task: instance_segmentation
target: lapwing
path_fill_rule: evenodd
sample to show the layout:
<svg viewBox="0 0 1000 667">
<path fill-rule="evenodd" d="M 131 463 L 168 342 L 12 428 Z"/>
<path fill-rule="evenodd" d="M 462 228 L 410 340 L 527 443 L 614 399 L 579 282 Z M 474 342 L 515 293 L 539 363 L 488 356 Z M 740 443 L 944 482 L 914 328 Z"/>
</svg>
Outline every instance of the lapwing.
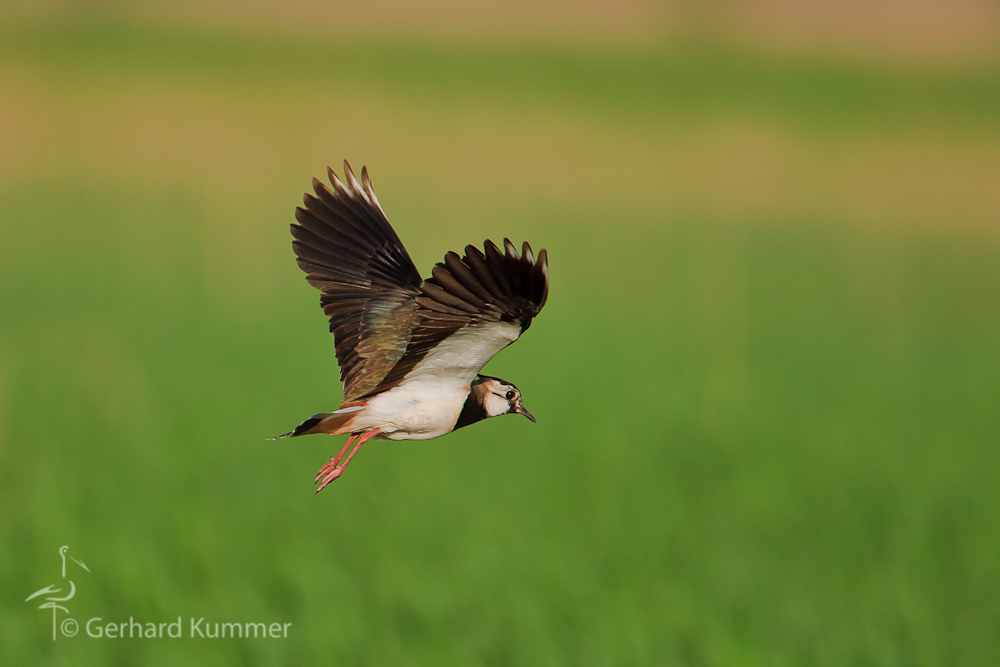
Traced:
<svg viewBox="0 0 1000 667">
<path fill-rule="evenodd" d="M 320 302 L 332 332 L 344 390 L 343 400 L 336 411 L 315 414 L 278 439 L 319 433 L 349 436 L 345 445 L 316 475 L 317 493 L 342 474 L 361 446 L 370 439 L 425 440 L 441 436 L 489 417 L 519 413 L 534 422 L 515 384 L 479 372 L 496 353 L 517 340 L 544 306 L 548 292 L 548 262 L 544 248 L 536 257 L 526 241 L 520 251 L 505 237 L 503 253 L 491 240 L 485 241 L 483 251 L 469 244 L 463 257 L 449 251 L 424 281 L 388 220 L 372 188 L 366 166 L 362 168 L 360 184 L 345 159 L 343 182 L 329 166 L 327 170 L 333 190 L 314 177 L 312 184 L 315 196 L 307 193 L 291 227 L 298 264 L 310 284 L 322 292 Z M 344 455 L 354 441 L 354 447 L 344 460 Z"/>
</svg>

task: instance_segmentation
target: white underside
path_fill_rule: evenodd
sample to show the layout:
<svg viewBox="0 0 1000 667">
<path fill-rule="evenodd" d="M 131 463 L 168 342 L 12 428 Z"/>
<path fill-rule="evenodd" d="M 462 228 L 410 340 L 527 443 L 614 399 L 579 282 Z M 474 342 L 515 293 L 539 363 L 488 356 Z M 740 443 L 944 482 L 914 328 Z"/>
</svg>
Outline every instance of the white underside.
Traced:
<svg viewBox="0 0 1000 667">
<path fill-rule="evenodd" d="M 352 430 L 358 431 L 378 429 L 383 432 L 380 438 L 394 440 L 424 440 L 444 435 L 452 430 L 461 412 L 469 392 L 470 384 L 485 364 L 496 354 L 520 336 L 520 324 L 500 322 L 483 326 L 467 326 L 446 339 L 432 350 L 396 387 L 369 400 L 366 407 L 351 423 Z"/>
</svg>

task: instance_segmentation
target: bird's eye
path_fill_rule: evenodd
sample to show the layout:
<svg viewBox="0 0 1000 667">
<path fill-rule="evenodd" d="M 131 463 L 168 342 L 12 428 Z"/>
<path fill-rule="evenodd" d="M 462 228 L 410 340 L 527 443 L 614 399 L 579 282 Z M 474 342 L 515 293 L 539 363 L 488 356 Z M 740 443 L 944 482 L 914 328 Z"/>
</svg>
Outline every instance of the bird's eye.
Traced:
<svg viewBox="0 0 1000 667">
<path fill-rule="evenodd" d="M 509 390 L 511 391 L 506 392 L 505 397 L 507 400 L 511 400 L 515 397 L 515 393 L 513 390 Z"/>
</svg>

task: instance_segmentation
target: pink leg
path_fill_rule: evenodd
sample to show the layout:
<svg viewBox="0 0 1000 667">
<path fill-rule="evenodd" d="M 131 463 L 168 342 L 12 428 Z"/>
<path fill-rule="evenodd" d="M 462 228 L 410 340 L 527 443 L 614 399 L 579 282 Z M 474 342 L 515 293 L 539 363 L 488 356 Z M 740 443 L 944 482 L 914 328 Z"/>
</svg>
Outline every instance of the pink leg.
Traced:
<svg viewBox="0 0 1000 667">
<path fill-rule="evenodd" d="M 321 469 L 321 474 L 330 466 L 332 465 L 317 489 L 316 494 L 331 482 L 341 476 L 348 465 L 362 445 L 371 438 L 381 433 L 381 430 L 376 429 L 360 435 L 354 448 L 343 463 L 338 466 L 336 461 L 332 461 Z M 346 451 L 347 445 L 343 449 L 337 460 L 343 455 L 343 451 Z M 350 445 L 350 438 L 347 444 Z M 320 479 L 318 475 L 317 481 Z"/>
<path fill-rule="evenodd" d="M 314 483 L 321 481 L 319 480 L 337 467 L 337 465 L 352 442 L 357 437 L 357 434 L 351 434 L 342 449 L 336 457 L 332 457 L 330 462 L 328 462 L 321 468 L 314 481 Z"/>
</svg>

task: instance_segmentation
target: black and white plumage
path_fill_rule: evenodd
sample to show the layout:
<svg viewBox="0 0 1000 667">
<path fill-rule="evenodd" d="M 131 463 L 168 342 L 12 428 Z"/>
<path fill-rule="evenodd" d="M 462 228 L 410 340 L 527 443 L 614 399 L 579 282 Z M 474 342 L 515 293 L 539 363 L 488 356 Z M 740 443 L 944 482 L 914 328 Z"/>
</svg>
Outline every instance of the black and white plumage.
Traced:
<svg viewBox="0 0 1000 667">
<path fill-rule="evenodd" d="M 280 438 L 316 433 L 351 434 L 343 450 L 319 472 L 320 489 L 338 477 L 362 444 L 369 439 L 420 440 L 437 437 L 487 417 L 515 413 L 534 419 L 524 406 L 516 386 L 478 373 L 495 354 L 518 339 L 545 304 L 548 292 L 547 253 L 543 248 L 536 257 L 526 241 L 520 251 L 506 238 L 503 252 L 488 239 L 482 252 L 470 244 L 462 257 L 451 251 L 433 268 L 431 277 L 423 281 L 399 238 L 393 230 L 373 190 L 365 167 L 359 183 L 345 160 L 345 182 L 327 167 L 333 189 L 313 178 L 314 196 L 307 193 L 291 228 L 297 261 L 311 284 L 323 293 L 320 302 L 330 322 L 344 386 L 344 398 L 337 411 L 314 415 Z M 345 462 L 339 462 L 355 437 L 359 440 Z"/>
</svg>

